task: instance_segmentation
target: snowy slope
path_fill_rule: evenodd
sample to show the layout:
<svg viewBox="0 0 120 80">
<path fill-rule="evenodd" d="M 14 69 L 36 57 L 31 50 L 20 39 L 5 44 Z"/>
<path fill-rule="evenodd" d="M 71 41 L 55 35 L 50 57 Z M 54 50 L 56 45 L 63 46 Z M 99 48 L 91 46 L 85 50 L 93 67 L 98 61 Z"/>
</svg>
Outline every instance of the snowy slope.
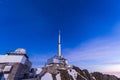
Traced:
<svg viewBox="0 0 120 80">
<path fill-rule="evenodd" d="M 58 73 L 57 74 L 49 73 L 48 71 L 42 76 L 40 80 L 54 80 L 52 79 L 57 80 L 120 80 L 120 79 L 115 76 L 110 75 L 106 75 L 98 72 L 90 73 L 86 70 L 81 70 L 81 69 L 77 67 L 73 67 L 75 68 L 64 70 L 58 70 Z"/>
<path fill-rule="evenodd" d="M 60 73 L 56 75 L 56 79 L 58 80 L 62 80 L 61 79 Z"/>
<path fill-rule="evenodd" d="M 68 75 L 72 76 L 72 79 L 70 80 L 74 79 L 72 80 L 77 80 L 77 77 L 79 73 L 73 69 L 70 69 L 65 71 L 68 72 Z M 52 76 L 53 75 L 47 72 L 44 76 L 42 76 L 41 80 L 53 80 Z M 58 73 L 56 76 L 56 80 L 61 80 L 61 73 Z"/>
<path fill-rule="evenodd" d="M 69 69 L 71 70 L 68 70 L 69 75 L 71 75 L 74 80 L 76 80 L 78 73 L 73 69 Z"/>
<path fill-rule="evenodd" d="M 42 80 L 53 80 L 52 75 L 50 73 L 46 73 L 41 79 Z"/>
</svg>

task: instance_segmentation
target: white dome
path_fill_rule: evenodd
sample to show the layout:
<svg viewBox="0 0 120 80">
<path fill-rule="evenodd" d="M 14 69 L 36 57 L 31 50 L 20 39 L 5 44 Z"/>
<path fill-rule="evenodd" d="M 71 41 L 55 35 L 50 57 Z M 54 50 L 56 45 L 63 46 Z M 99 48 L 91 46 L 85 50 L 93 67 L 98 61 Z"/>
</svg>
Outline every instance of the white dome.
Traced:
<svg viewBox="0 0 120 80">
<path fill-rule="evenodd" d="M 15 53 L 22 54 L 26 54 L 26 50 L 23 48 L 19 48 L 15 50 Z"/>
</svg>

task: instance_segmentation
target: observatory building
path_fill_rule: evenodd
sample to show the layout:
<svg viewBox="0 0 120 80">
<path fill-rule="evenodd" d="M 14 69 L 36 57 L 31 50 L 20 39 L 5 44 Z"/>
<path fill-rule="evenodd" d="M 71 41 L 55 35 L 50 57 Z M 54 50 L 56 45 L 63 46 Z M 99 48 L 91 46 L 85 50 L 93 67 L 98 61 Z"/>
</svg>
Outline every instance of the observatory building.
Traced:
<svg viewBox="0 0 120 80">
<path fill-rule="evenodd" d="M 66 69 L 68 67 L 68 63 L 67 59 L 64 58 L 61 53 L 61 38 L 60 33 L 59 31 L 58 40 L 58 54 L 47 60 L 46 66 L 52 66 L 53 68 L 62 69 Z"/>
<path fill-rule="evenodd" d="M 28 73 L 30 69 L 32 64 L 29 60 L 29 58 L 26 53 L 26 50 L 22 48 L 19 48 L 13 52 L 6 53 L 6 55 L 0 55 L 0 80 L 22 80 L 22 79 L 25 75 L 26 74 Z"/>
<path fill-rule="evenodd" d="M 56 55 L 53 57 L 47 60 L 47 61 L 46 65 L 55 64 L 61 64 L 66 65 L 67 64 L 67 60 L 63 57 L 62 58 L 61 51 L 61 43 L 60 38 L 60 34 L 59 32 L 58 39 L 58 55 Z"/>
<path fill-rule="evenodd" d="M 45 65 L 42 69 L 42 70 L 39 75 L 39 78 L 42 79 L 40 78 L 48 72 L 52 74 L 56 74 L 55 75 L 59 73 L 59 70 L 67 70 L 72 68 L 72 66 L 68 64 L 68 63 L 67 59 L 62 56 L 61 51 L 61 43 L 60 38 L 61 40 L 60 35 L 60 34 L 59 32 L 58 39 L 58 54 L 47 60 L 46 64 Z"/>
</svg>

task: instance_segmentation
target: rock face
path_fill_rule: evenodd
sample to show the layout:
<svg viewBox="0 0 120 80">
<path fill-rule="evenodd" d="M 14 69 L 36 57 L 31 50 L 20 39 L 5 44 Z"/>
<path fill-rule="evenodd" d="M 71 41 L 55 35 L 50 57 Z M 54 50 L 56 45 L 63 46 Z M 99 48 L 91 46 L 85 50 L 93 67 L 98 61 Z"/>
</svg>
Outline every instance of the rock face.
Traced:
<svg viewBox="0 0 120 80">
<path fill-rule="evenodd" d="M 89 71 L 85 69 L 83 70 L 82 70 L 79 68 L 75 66 L 70 67 L 72 68 L 66 69 L 58 69 L 57 71 L 57 69 L 54 71 L 58 73 L 56 73 L 47 71 L 46 69 L 45 73 L 43 69 L 44 75 L 40 76 L 41 77 L 40 80 L 46 80 L 45 77 L 46 76 L 47 78 L 47 80 L 120 80 L 120 79 L 116 77 L 117 76 L 103 74 L 98 72 L 91 73 L 87 72 Z M 47 76 L 46 75 L 49 73 L 49 77 Z M 50 76 L 51 74 L 51 78 Z"/>
<path fill-rule="evenodd" d="M 95 73 L 91 73 L 93 77 L 94 76 L 96 79 L 97 80 L 120 80 L 120 78 L 115 77 L 117 76 L 104 74 L 97 72 L 93 72 Z"/>
</svg>

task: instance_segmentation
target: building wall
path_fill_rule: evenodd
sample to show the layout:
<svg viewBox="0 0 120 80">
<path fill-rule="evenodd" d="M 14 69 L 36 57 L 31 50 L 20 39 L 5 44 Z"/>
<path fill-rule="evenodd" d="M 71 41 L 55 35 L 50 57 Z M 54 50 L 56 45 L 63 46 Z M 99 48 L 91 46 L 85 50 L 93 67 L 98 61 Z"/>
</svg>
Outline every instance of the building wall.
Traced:
<svg viewBox="0 0 120 80">
<path fill-rule="evenodd" d="M 0 78 L 4 75 L 4 79 L 5 78 L 9 80 L 21 80 L 24 76 L 25 73 L 29 73 L 29 71 L 31 67 L 32 64 L 31 63 L 28 59 L 24 64 L 20 63 L 0 63 L 0 72 L 1 70 L 0 74 Z M 9 69 L 5 69 L 6 66 L 11 66 L 11 67 L 10 71 Z M 9 71 L 6 71 L 7 70 Z M 3 75 L 2 76 L 2 74 L 3 74 Z M 2 79 L 0 79 L 0 80 L 1 80 Z"/>
<path fill-rule="evenodd" d="M 24 74 L 29 73 L 29 71 L 31 67 L 32 66 L 28 66 L 20 63 L 15 63 L 14 62 L 13 67 L 12 71 L 11 71 L 9 76 L 8 79 L 13 80 L 21 80 L 24 76 Z"/>
<path fill-rule="evenodd" d="M 0 63 L 10 63 L 8 62 L 13 63 L 23 63 L 24 64 L 27 58 L 25 56 L 21 55 L 18 56 L 14 55 L 0 55 Z"/>
</svg>

